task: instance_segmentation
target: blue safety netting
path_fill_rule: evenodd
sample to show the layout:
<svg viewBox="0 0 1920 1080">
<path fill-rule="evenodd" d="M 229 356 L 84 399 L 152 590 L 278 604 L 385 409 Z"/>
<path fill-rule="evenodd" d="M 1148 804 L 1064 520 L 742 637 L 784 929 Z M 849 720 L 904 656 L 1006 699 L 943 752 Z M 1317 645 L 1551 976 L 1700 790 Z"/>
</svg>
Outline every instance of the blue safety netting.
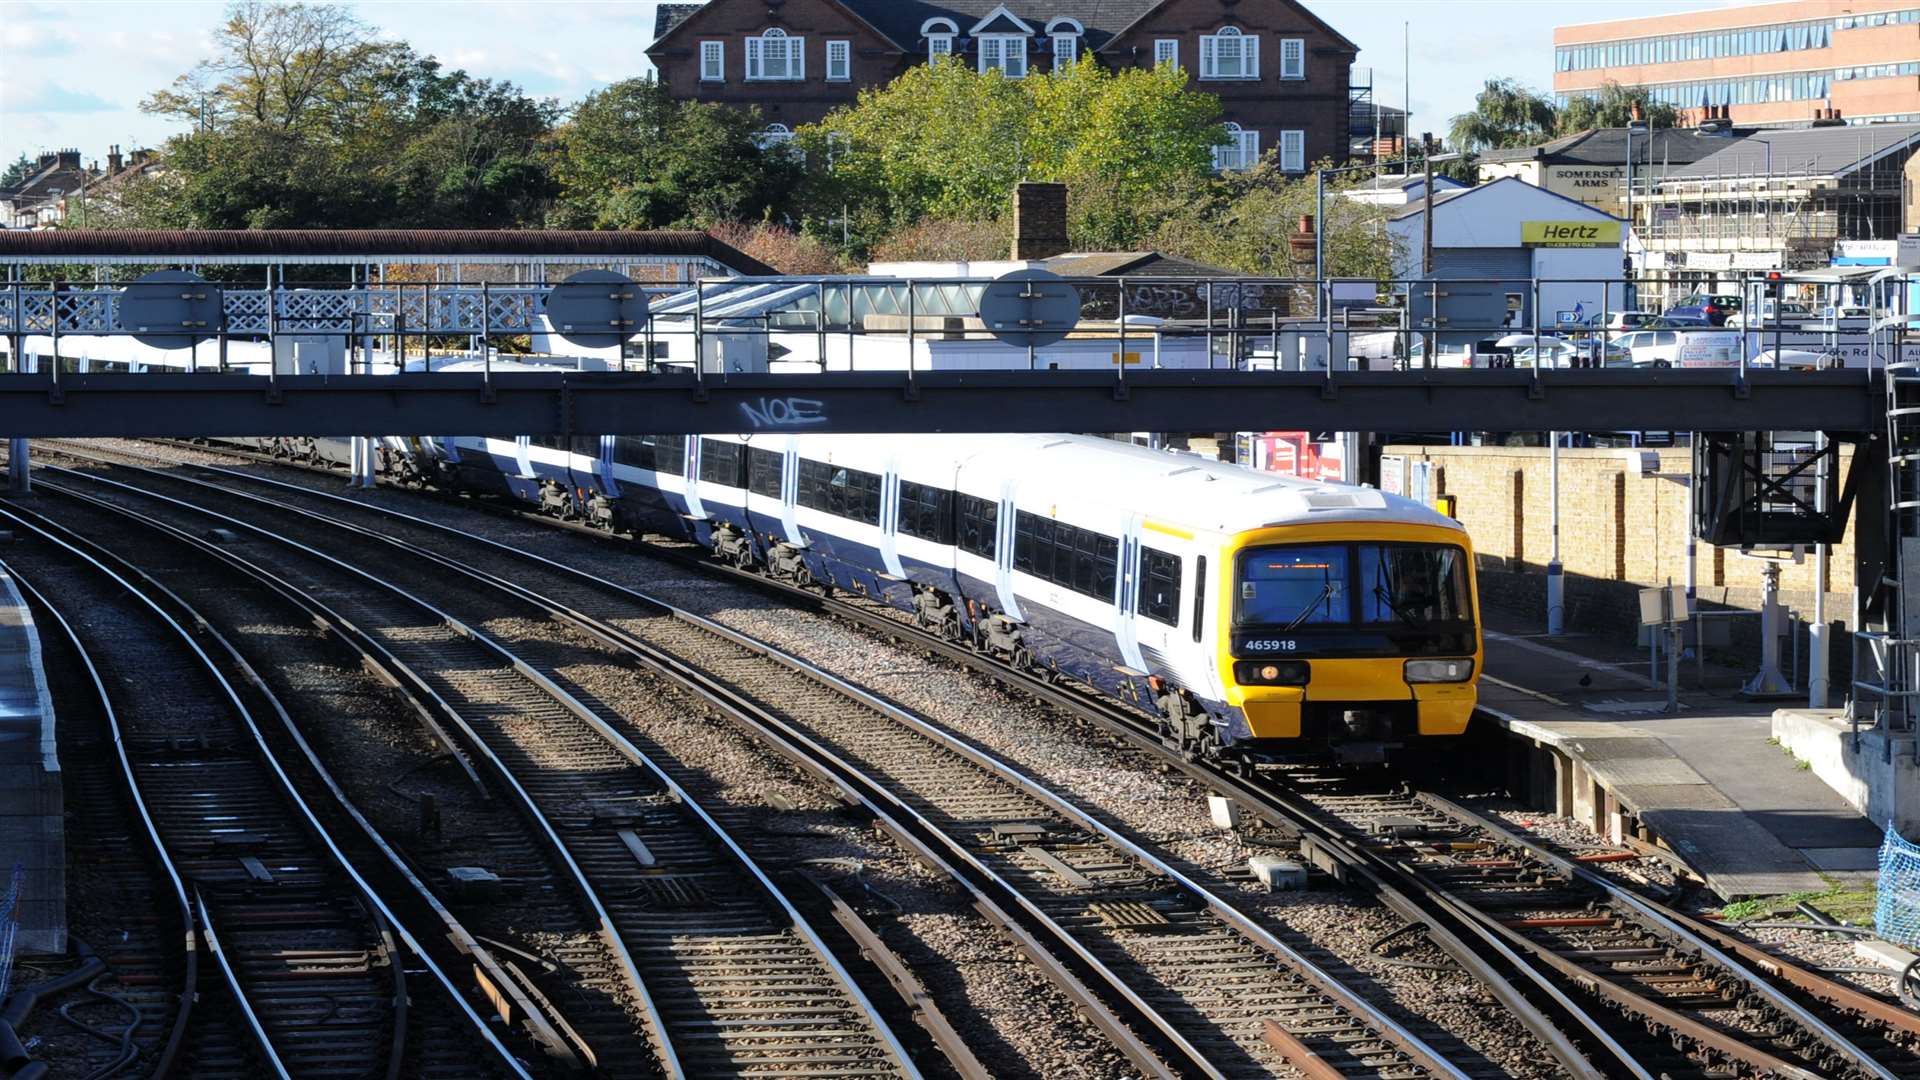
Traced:
<svg viewBox="0 0 1920 1080">
<path fill-rule="evenodd" d="M 1920 846 L 1907 841 L 1889 826 L 1879 853 L 1878 896 L 1875 913 L 1875 930 L 1885 940 L 1910 947 L 1920 945 Z"/>
</svg>

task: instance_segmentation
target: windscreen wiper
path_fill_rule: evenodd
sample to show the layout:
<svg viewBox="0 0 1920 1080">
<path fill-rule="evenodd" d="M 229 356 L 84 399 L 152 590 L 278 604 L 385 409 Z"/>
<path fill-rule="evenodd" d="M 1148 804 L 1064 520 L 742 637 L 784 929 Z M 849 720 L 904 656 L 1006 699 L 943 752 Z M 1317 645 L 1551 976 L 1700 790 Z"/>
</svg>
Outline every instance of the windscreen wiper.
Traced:
<svg viewBox="0 0 1920 1080">
<path fill-rule="evenodd" d="M 1384 587 L 1376 585 L 1372 594 L 1399 619 L 1416 629 L 1423 630 L 1429 629 L 1428 624 L 1423 620 L 1417 619 L 1408 614 Z"/>
<path fill-rule="evenodd" d="M 1281 629 L 1281 633 L 1290 632 L 1305 622 L 1319 605 L 1331 597 L 1336 592 L 1336 586 L 1334 582 L 1328 581 L 1317 596 L 1308 603 L 1294 618 Z"/>
</svg>

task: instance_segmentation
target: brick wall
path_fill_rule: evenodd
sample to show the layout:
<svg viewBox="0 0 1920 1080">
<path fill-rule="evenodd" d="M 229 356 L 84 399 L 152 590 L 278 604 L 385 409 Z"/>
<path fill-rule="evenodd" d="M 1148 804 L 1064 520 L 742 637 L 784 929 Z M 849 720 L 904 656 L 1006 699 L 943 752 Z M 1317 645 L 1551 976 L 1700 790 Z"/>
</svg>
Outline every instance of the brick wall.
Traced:
<svg viewBox="0 0 1920 1080">
<path fill-rule="evenodd" d="M 1641 477 L 1636 463 L 1614 449 L 1562 449 L 1559 456 L 1560 556 L 1566 577 L 1566 626 L 1631 638 L 1637 626 L 1637 590 L 1686 580 L 1687 490 L 1683 484 L 1658 477 Z M 1435 493 L 1456 496 L 1458 519 L 1466 526 L 1476 550 L 1483 598 L 1487 603 L 1545 614 L 1545 567 L 1552 548 L 1549 451 L 1544 447 L 1389 446 L 1383 452 L 1433 464 Z M 1725 607 L 1758 610 L 1763 565 L 1757 559 L 1701 544 L 1696 557 L 1697 596 L 1703 609 Z M 1851 617 L 1853 578 L 1853 528 L 1850 523 L 1844 542 L 1832 548 L 1827 584 L 1827 617 L 1839 623 Z M 1782 603 L 1811 619 L 1816 564 L 1810 551 L 1801 565 L 1784 564 L 1781 582 Z M 1684 475 L 1689 467 L 1690 450 L 1660 450 L 1660 473 Z M 1758 620 L 1735 620 L 1739 630 Z M 1751 632 L 1735 634 L 1736 648 Z M 1843 470 L 1851 454 L 1842 447 Z"/>
</svg>

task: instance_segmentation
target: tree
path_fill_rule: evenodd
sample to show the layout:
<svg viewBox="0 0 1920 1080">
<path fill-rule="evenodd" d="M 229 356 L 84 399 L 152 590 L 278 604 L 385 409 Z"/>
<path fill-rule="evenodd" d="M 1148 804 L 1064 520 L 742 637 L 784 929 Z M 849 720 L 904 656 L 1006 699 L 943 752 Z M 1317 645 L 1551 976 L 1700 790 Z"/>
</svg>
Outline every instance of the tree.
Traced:
<svg viewBox="0 0 1920 1080">
<path fill-rule="evenodd" d="M 1455 149 L 1464 152 L 1532 145 L 1544 141 L 1556 130 L 1556 110 L 1545 97 L 1509 78 L 1488 80 L 1476 98 L 1474 110 L 1453 117 L 1448 140 Z"/>
<path fill-rule="evenodd" d="M 761 146 L 759 113 L 702 102 L 677 103 L 652 79 L 630 79 L 587 96 L 553 134 L 549 148 L 550 168 L 563 193 L 547 218 L 550 226 L 583 228 L 655 228 L 667 226 L 702 226 L 728 221 L 765 218 L 779 209 L 798 176 L 799 160 L 783 146 Z"/>
<path fill-rule="evenodd" d="M 1074 188 L 1074 231 L 1105 246 L 1133 246 L 1152 230 L 1153 219 L 1138 212 L 1164 192 L 1203 183 L 1211 172 L 1212 147 L 1223 139 L 1217 98 L 1188 90 L 1185 75 L 1172 67 L 1114 72 L 1092 63 L 1077 63 L 1046 77 L 1008 80 L 997 70 L 979 74 L 956 59 L 915 67 L 884 88 L 864 91 L 857 102 L 802 130 L 795 141 L 814 165 L 799 205 L 808 229 L 859 251 L 923 219 L 991 222 L 1005 213 L 1014 184 L 1022 180 L 1062 181 Z"/>
<path fill-rule="evenodd" d="M 495 227 L 537 222 L 551 193 L 541 149 L 555 106 L 529 99 L 515 87 L 450 72 L 400 42 L 384 40 L 342 6 L 241 2 L 229 7 L 212 56 L 142 103 L 144 110 L 191 121 L 193 129 L 168 141 L 166 175 L 129 184 L 117 213 L 126 224 L 198 228 L 333 228 L 425 225 Z"/>
<path fill-rule="evenodd" d="M 1597 93 L 1572 97 L 1559 111 L 1555 127 L 1558 134 L 1565 135 L 1596 128 L 1624 127 L 1633 119 L 1637 107 L 1640 118 L 1654 128 L 1674 127 L 1678 120 L 1677 109 L 1669 103 L 1655 100 L 1647 86 L 1625 87 L 1611 80 L 1605 82 Z"/>
<path fill-rule="evenodd" d="M 0 189 L 6 189 L 18 184 L 34 172 L 36 161 L 22 152 L 19 157 L 3 171 L 0 171 Z"/>
<path fill-rule="evenodd" d="M 1312 269 L 1297 264 L 1289 240 L 1302 216 L 1316 214 L 1317 192 L 1313 175 L 1294 176 L 1280 172 L 1270 158 L 1254 169 L 1223 176 L 1209 195 L 1188 199 L 1189 211 L 1164 220 L 1151 240 L 1153 248 L 1171 255 L 1259 276 L 1291 277 Z M 1393 276 L 1393 246 L 1385 224 L 1393 208 L 1347 198 L 1344 193 L 1367 181 L 1352 173 L 1327 181 L 1324 217 L 1317 225 L 1322 230 L 1326 276 L 1387 280 Z"/>
</svg>

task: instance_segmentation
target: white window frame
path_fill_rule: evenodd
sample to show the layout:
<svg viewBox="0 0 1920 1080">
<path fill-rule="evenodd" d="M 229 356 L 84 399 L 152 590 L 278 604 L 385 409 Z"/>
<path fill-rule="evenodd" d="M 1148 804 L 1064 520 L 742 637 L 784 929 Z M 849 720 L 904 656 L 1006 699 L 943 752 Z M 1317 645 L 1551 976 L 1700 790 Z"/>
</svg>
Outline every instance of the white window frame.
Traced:
<svg viewBox="0 0 1920 1080">
<path fill-rule="evenodd" d="M 927 20 L 921 27 L 921 33 L 927 43 L 927 60 L 930 65 L 938 62 L 940 58 L 953 55 L 958 26 L 950 19 L 935 17 Z"/>
<path fill-rule="evenodd" d="M 1287 129 L 1279 132 L 1279 167 L 1283 172 L 1302 173 L 1306 172 L 1305 131 L 1300 129 Z"/>
<path fill-rule="evenodd" d="M 998 68 L 1007 79 L 1023 79 L 1029 70 L 1028 57 L 1028 36 L 1019 34 L 987 34 L 978 36 L 977 71 L 982 74 Z"/>
<path fill-rule="evenodd" d="M 755 141 L 762 150 L 769 150 L 789 144 L 794 137 L 794 133 L 787 125 L 779 123 L 772 123 L 763 128 L 756 136 Z"/>
<path fill-rule="evenodd" d="M 851 42 L 847 40 L 830 40 L 826 42 L 825 79 L 831 82 L 842 82 L 851 81 Z"/>
<path fill-rule="evenodd" d="M 700 82 L 725 82 L 724 42 L 716 40 L 705 40 L 700 43 Z"/>
<path fill-rule="evenodd" d="M 1069 66 L 1079 58 L 1080 43 L 1084 35 L 1084 28 L 1077 20 L 1069 17 L 1057 17 L 1047 23 L 1045 28 L 1053 60 L 1053 70 L 1059 71 Z"/>
<path fill-rule="evenodd" d="M 1055 33 L 1050 36 L 1054 68 L 1059 71 L 1070 65 L 1077 59 L 1079 35 L 1071 33 Z"/>
<path fill-rule="evenodd" d="M 1252 129 L 1244 129 L 1236 123 L 1230 121 L 1225 125 L 1227 137 L 1226 141 L 1215 146 L 1213 152 L 1213 165 L 1216 172 L 1242 171 L 1253 168 L 1259 162 L 1259 131 Z"/>
<path fill-rule="evenodd" d="M 1257 80 L 1259 76 L 1259 35 L 1246 34 L 1237 28 L 1229 25 L 1221 27 L 1215 34 L 1201 36 L 1200 80 L 1233 81 Z M 1235 73 L 1222 73 L 1220 55 L 1224 48 L 1222 42 L 1232 42 L 1236 63 Z"/>
<path fill-rule="evenodd" d="M 1280 79 L 1285 80 L 1305 80 L 1305 39 L 1293 38 L 1282 38 L 1280 42 Z"/>
<path fill-rule="evenodd" d="M 1154 63 L 1156 67 L 1163 63 L 1168 63 L 1176 69 L 1180 68 L 1179 55 L 1180 39 L 1155 39 L 1154 44 Z"/>
<path fill-rule="evenodd" d="M 805 77 L 805 38 L 790 36 L 781 28 L 770 27 L 757 36 L 745 38 L 747 81 L 803 81 Z M 780 74 L 769 74 L 771 53 L 780 53 Z"/>
</svg>

